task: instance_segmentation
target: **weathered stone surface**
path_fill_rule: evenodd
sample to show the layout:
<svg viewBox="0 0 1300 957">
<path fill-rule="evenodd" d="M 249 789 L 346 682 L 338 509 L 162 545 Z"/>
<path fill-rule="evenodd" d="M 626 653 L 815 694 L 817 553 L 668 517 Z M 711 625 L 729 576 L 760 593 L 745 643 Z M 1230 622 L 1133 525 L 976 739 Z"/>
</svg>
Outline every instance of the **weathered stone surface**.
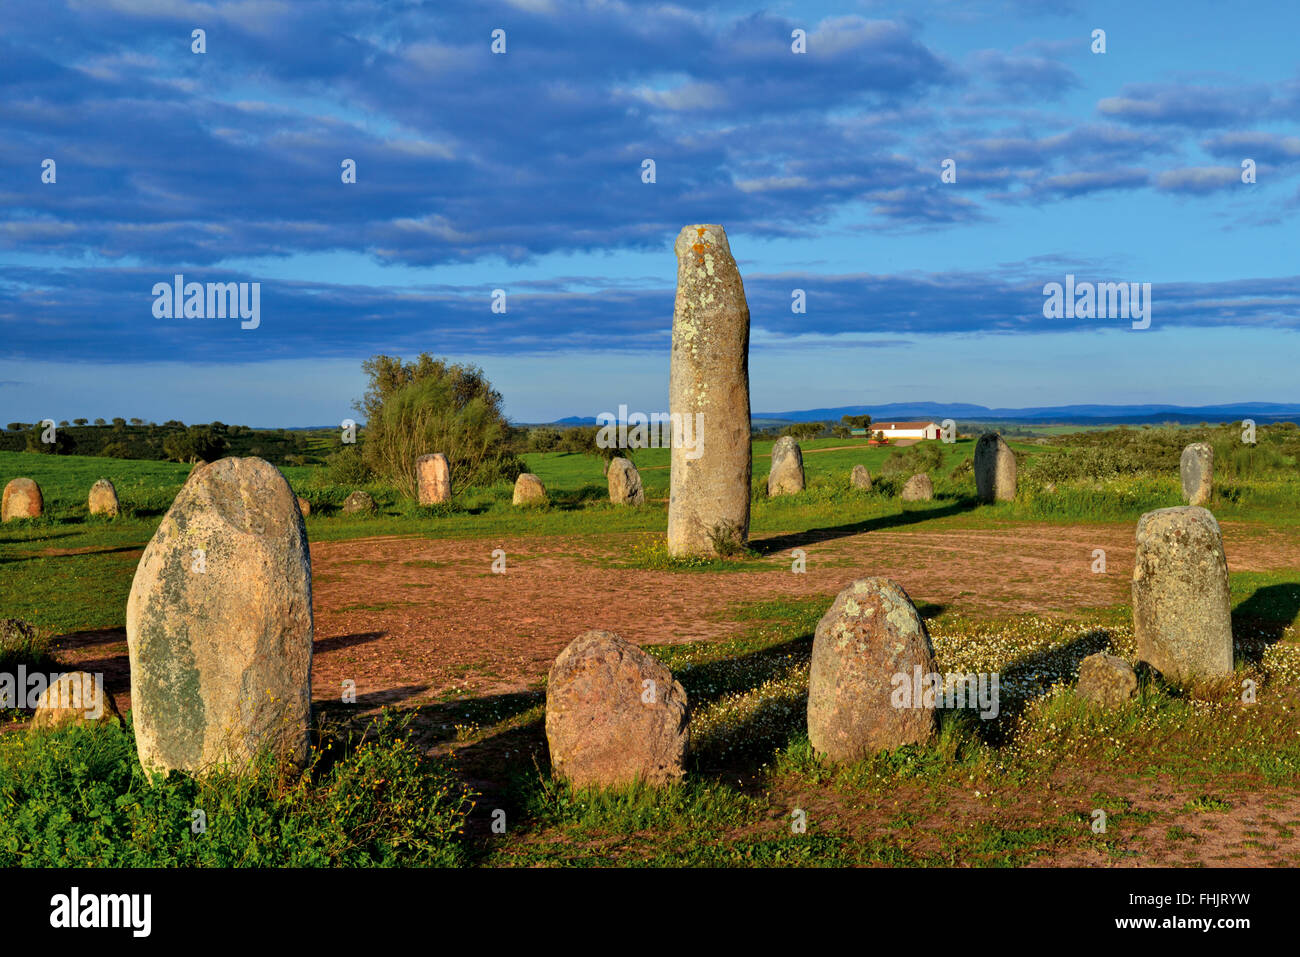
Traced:
<svg viewBox="0 0 1300 957">
<path fill-rule="evenodd" d="M 836 761 L 854 761 L 871 753 L 928 740 L 938 729 L 935 708 L 920 707 L 921 701 L 909 701 L 905 707 L 894 706 L 895 676 L 902 675 L 910 689 L 917 667 L 923 677 L 935 672 L 933 651 L 926 627 L 903 588 L 887 578 L 874 577 L 855 580 L 841 592 L 816 628 L 809 676 L 808 733 L 814 750 Z"/>
<path fill-rule="evenodd" d="M 288 482 L 275 467 L 258 458 L 226 458 L 209 465 L 179 493 L 139 561 L 128 601 L 127 628 L 136 737 L 141 762 L 148 768 L 196 771 L 218 764 L 241 765 L 262 748 L 300 767 L 307 759 L 311 704 L 312 618 L 310 558 L 304 525 Z"/>
<path fill-rule="evenodd" d="M 45 689 L 39 698 L 32 723 L 32 728 L 47 728 L 71 722 L 95 723 L 109 721 L 121 722 L 121 715 L 112 696 L 102 687 L 102 675 L 97 682 L 94 675 L 86 672 L 74 671 L 62 675 Z"/>
<path fill-rule="evenodd" d="M 851 474 L 851 482 L 852 486 L 859 489 L 868 490 L 872 489 L 872 480 L 868 470 L 863 464 L 858 464 L 853 467 Z"/>
<path fill-rule="evenodd" d="M 297 498 L 299 509 L 303 517 L 308 517 L 311 512 L 311 506 L 309 501 L 299 495 Z"/>
<path fill-rule="evenodd" d="M 1101 651 L 1083 659 L 1079 667 L 1079 676 L 1076 691 L 1083 698 L 1104 707 L 1117 707 L 1136 697 L 1139 686 L 1134 668 L 1124 659 Z"/>
<path fill-rule="evenodd" d="M 1200 506 L 1206 504 L 1211 498 L 1213 482 L 1213 449 L 1208 443 L 1195 443 L 1188 446 L 1183 450 L 1180 461 L 1180 475 L 1184 499 L 1192 506 Z"/>
<path fill-rule="evenodd" d="M 686 693 L 668 669 L 636 646 L 607 631 L 588 631 L 574 640 L 557 658 L 549 673 L 546 696 L 546 734 L 554 773 L 576 785 L 604 787 L 628 784 L 639 778 L 649 784 L 663 784 L 683 777 L 688 737 Z"/>
<path fill-rule="evenodd" d="M 1137 525 L 1137 550 L 1132 583 L 1134 626 L 1138 658 L 1172 680 L 1227 675 L 1234 669 L 1228 570 L 1219 527 L 1213 515 L 1202 507 L 1185 506 L 1155 510 L 1142 515 Z"/>
<path fill-rule="evenodd" d="M 667 540 L 669 552 L 674 556 L 719 554 L 719 543 L 743 544 L 748 541 L 752 460 L 748 364 L 749 316 L 743 285 L 724 230 L 720 225 L 694 225 L 683 227 L 674 245 L 678 266 L 671 353 L 669 409 L 681 429 L 672 446 Z"/>
<path fill-rule="evenodd" d="M 416 469 L 418 484 L 418 500 L 420 505 L 431 505 L 449 502 L 451 498 L 451 480 L 448 460 L 442 452 L 422 456 L 416 460 Z"/>
<path fill-rule="evenodd" d="M 0 520 L 8 521 L 16 519 L 41 517 L 43 510 L 43 497 L 40 487 L 35 481 L 28 478 L 15 478 L 7 483 L 0 498 Z"/>
<path fill-rule="evenodd" d="M 188 485 L 195 480 L 200 473 L 210 464 L 206 460 L 198 459 L 194 463 L 184 485 Z"/>
<path fill-rule="evenodd" d="M 990 432 L 982 435 L 977 442 L 974 454 L 973 468 L 978 498 L 985 503 L 992 503 L 996 501 L 1014 501 L 1017 489 L 1017 467 L 1014 453 L 999 434 Z"/>
<path fill-rule="evenodd" d="M 610 461 L 607 472 L 608 487 L 610 500 L 613 504 L 642 505 L 645 501 L 641 478 L 633 463 L 626 458 L 618 457 Z"/>
<path fill-rule="evenodd" d="M 116 516 L 119 511 L 119 503 L 113 483 L 105 478 L 101 478 L 92 485 L 88 497 L 88 510 L 91 515 L 99 515 Z"/>
<path fill-rule="evenodd" d="M 350 494 L 344 502 L 342 509 L 343 514 L 372 513 L 376 511 L 377 506 L 372 496 L 363 490 L 357 490 Z"/>
<path fill-rule="evenodd" d="M 513 493 L 512 504 L 518 506 L 540 505 L 546 503 L 547 497 L 545 487 L 537 475 L 530 473 L 521 473 L 516 481 Z"/>
<path fill-rule="evenodd" d="M 801 492 L 805 487 L 805 477 L 801 449 L 791 436 L 782 436 L 774 442 L 771 458 L 771 467 L 768 478 L 768 495 L 773 497 Z"/>
<path fill-rule="evenodd" d="M 901 495 L 902 501 L 928 501 L 933 499 L 933 484 L 928 474 L 920 473 L 909 478 L 902 490 Z"/>
</svg>

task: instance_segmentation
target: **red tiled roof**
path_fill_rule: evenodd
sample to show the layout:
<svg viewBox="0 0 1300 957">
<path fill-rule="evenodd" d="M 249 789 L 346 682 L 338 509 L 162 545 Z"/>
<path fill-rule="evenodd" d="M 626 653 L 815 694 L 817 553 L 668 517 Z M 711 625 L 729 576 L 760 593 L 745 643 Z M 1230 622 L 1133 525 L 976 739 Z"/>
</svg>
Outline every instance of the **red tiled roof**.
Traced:
<svg viewBox="0 0 1300 957">
<path fill-rule="evenodd" d="M 879 429 L 902 430 L 914 430 L 921 429 L 935 425 L 936 423 L 928 421 L 902 422 L 898 422 L 887 424 L 874 422 L 868 427 L 874 430 Z"/>
</svg>

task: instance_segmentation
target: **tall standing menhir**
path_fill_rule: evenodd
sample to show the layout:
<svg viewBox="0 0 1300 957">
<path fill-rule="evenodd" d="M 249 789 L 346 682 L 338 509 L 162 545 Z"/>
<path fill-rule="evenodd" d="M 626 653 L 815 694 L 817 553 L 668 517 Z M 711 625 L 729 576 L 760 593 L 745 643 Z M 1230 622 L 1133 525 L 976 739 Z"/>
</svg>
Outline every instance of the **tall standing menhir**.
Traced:
<svg viewBox="0 0 1300 957">
<path fill-rule="evenodd" d="M 748 365 L 749 313 L 741 278 L 721 225 L 684 226 L 675 243 L 678 268 L 673 326 L 670 380 L 670 411 L 674 422 L 701 422 L 698 445 L 692 458 L 675 435 L 672 450 L 667 546 L 671 555 L 716 555 L 728 545 L 741 546 L 747 541 L 750 515 L 751 437 Z"/>
</svg>

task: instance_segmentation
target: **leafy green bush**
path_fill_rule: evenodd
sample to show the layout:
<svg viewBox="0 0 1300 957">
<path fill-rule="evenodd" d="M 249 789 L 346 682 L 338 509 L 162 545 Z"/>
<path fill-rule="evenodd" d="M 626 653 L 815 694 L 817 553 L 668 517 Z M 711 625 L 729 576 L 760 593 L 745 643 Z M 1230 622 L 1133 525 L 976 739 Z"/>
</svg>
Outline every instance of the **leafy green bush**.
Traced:
<svg viewBox="0 0 1300 957">
<path fill-rule="evenodd" d="M 558 429 L 551 427 L 537 427 L 528 432 L 528 447 L 530 451 L 542 453 L 555 451 L 559 449 L 562 439 L 562 435 Z"/>
<path fill-rule="evenodd" d="M 131 732 L 110 724 L 91 726 L 67 725 L 54 730 L 0 735 L 0 866 L 192 867 L 197 866 L 455 866 L 465 859 L 460 837 L 473 802 L 443 762 L 429 759 L 411 742 L 405 723 L 385 714 L 362 733 L 330 732 L 314 752 L 315 763 L 309 773 L 294 779 L 268 761 L 258 761 L 243 774 L 216 773 L 200 778 L 178 773 L 150 777 L 139 765 Z M 194 834 L 195 811 L 203 811 L 204 830 Z"/>
<path fill-rule="evenodd" d="M 368 482 L 374 477 L 357 444 L 349 444 L 326 456 L 326 466 L 328 478 L 334 483 L 343 486 L 359 486 Z"/>
<path fill-rule="evenodd" d="M 414 498 L 416 491 L 415 460 L 422 455 L 439 451 L 448 457 L 453 492 L 472 485 L 493 483 L 512 471 L 516 477 L 523 468 L 509 446 L 513 433 L 501 409 L 502 398 L 478 367 L 450 363 L 422 353 L 415 362 L 405 363 L 399 358 L 377 355 L 362 364 L 370 379 L 366 394 L 355 406 L 366 420 L 366 440 L 361 451 L 370 470 Z"/>
<path fill-rule="evenodd" d="M 908 477 L 921 472 L 931 472 L 939 468 L 943 462 L 944 452 L 940 442 L 926 441 L 907 447 L 894 449 L 881 468 L 882 476 L 895 479 Z"/>
</svg>

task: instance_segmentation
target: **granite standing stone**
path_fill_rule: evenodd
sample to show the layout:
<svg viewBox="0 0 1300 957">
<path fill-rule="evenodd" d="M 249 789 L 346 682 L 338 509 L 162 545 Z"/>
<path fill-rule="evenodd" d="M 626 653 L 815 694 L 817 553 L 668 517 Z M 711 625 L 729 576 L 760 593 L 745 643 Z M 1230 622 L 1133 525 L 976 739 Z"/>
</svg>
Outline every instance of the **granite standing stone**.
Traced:
<svg viewBox="0 0 1300 957">
<path fill-rule="evenodd" d="M 980 436 L 974 454 L 973 468 L 978 498 L 985 503 L 992 503 L 996 501 L 1014 501 L 1017 489 L 1017 468 L 1014 453 L 999 434 L 990 432 Z"/>
<path fill-rule="evenodd" d="M 632 784 L 637 779 L 656 786 L 682 778 L 688 740 L 687 695 L 668 669 L 637 646 L 608 631 L 589 631 L 576 638 L 556 659 L 547 681 L 545 727 L 553 772 L 577 786 L 605 787 Z"/>
<path fill-rule="evenodd" d="M 875 577 L 855 580 L 842 591 L 816 628 L 810 668 L 807 718 L 809 738 L 815 751 L 841 763 L 857 760 L 871 753 L 929 740 L 937 730 L 937 712 L 912 696 L 902 707 L 894 694 L 902 682 L 912 689 L 917 675 L 926 676 L 936 672 L 931 642 L 922 620 L 903 588 L 889 579 Z"/>
<path fill-rule="evenodd" d="M 417 458 L 416 467 L 418 486 L 418 500 L 421 505 L 443 504 L 451 500 L 451 480 L 448 460 L 443 453 L 434 453 Z"/>
<path fill-rule="evenodd" d="M 720 225 L 695 225 L 683 227 L 674 245 L 678 266 L 671 353 L 669 407 L 684 435 L 698 447 L 688 448 L 680 435 L 673 440 L 667 539 L 669 552 L 674 556 L 719 554 L 722 541 L 742 546 L 748 540 L 752 459 L 748 363 L 749 313 L 742 282 L 725 233 Z"/>
<path fill-rule="evenodd" d="M 933 499 L 933 485 L 932 481 L 927 473 L 919 473 L 908 479 L 901 492 L 901 500 L 906 501 L 928 501 Z"/>
<path fill-rule="evenodd" d="M 0 521 L 9 521 L 17 519 L 41 517 L 43 510 L 43 496 L 39 485 L 33 480 L 23 477 L 9 481 L 0 495 Z"/>
<path fill-rule="evenodd" d="M 625 458 L 619 457 L 611 460 L 608 467 L 607 478 L 610 501 L 614 504 L 639 506 L 645 503 L 645 497 L 640 475 L 632 462 Z"/>
<path fill-rule="evenodd" d="M 344 514 L 369 513 L 375 512 L 377 507 L 376 503 L 372 496 L 363 490 L 357 490 L 350 494 L 345 500 L 341 509 Z"/>
<path fill-rule="evenodd" d="M 91 515 L 105 515 L 111 517 L 117 516 L 119 509 L 119 503 L 113 483 L 105 478 L 101 478 L 92 485 L 88 497 L 88 510 Z"/>
<path fill-rule="evenodd" d="M 793 494 L 804 491 L 805 485 L 805 477 L 801 449 L 791 436 L 782 436 L 774 443 L 771 456 L 771 466 L 768 479 L 768 494 L 772 497 Z"/>
<path fill-rule="evenodd" d="M 204 468 L 178 494 L 141 557 L 132 585 L 126 615 L 135 733 L 140 762 L 149 769 L 199 772 L 218 765 L 242 766 L 262 751 L 301 768 L 307 762 L 311 708 L 311 673 L 313 630 L 310 558 L 304 525 L 290 486 L 278 469 L 259 458 L 224 458 Z"/>
<path fill-rule="evenodd" d="M 1212 498 L 1214 449 L 1207 443 L 1195 443 L 1188 446 L 1183 450 L 1180 461 L 1180 475 L 1184 499 L 1190 506 L 1203 506 Z"/>
<path fill-rule="evenodd" d="M 544 486 L 539 477 L 531 473 L 521 473 L 515 483 L 512 500 L 512 504 L 516 506 L 524 506 L 541 505 L 547 503 L 547 494 Z"/>
<path fill-rule="evenodd" d="M 1213 515 L 1202 507 L 1186 506 L 1156 510 L 1142 515 L 1137 525 L 1137 550 L 1132 583 L 1134 626 L 1138 657 L 1171 680 L 1228 675 L 1234 670 L 1228 570 L 1219 527 Z"/>
</svg>

